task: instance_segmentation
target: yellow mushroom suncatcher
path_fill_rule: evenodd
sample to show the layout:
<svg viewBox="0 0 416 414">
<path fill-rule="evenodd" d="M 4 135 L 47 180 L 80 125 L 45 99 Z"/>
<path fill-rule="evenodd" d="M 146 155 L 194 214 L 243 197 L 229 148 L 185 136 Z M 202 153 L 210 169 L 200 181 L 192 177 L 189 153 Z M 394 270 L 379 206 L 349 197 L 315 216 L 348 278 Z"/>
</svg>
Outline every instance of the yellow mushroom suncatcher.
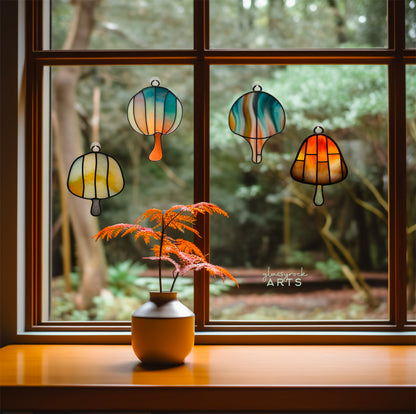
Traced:
<svg viewBox="0 0 416 414">
<path fill-rule="evenodd" d="M 101 214 L 100 200 L 112 197 L 120 193 L 124 187 L 124 177 L 119 163 L 112 157 L 104 153 L 100 152 L 101 148 L 99 144 L 95 143 L 91 147 L 91 151 L 77 158 L 71 166 L 68 176 L 67 187 L 72 194 L 81 198 L 92 200 L 91 210 L 90 211 L 91 215 L 96 216 Z"/>
</svg>

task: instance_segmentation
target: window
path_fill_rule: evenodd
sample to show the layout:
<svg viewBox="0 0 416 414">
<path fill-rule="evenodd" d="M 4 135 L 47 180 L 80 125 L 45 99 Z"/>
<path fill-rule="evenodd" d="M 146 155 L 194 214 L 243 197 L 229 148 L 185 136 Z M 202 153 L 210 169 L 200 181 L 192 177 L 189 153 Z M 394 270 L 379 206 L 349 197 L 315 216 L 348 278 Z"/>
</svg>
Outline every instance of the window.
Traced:
<svg viewBox="0 0 416 414">
<path fill-rule="evenodd" d="M 211 253 L 213 259 L 226 257 L 235 274 L 241 281 L 240 288 L 233 288 L 219 296 L 211 295 L 210 314 L 212 319 L 263 320 L 339 320 L 388 319 L 388 211 L 387 118 L 388 106 L 387 65 L 294 65 L 282 67 L 277 65 L 216 65 L 211 68 L 211 102 L 224 101 L 222 112 L 227 112 L 227 105 L 238 97 L 239 73 L 253 80 L 260 73 L 273 73 L 269 82 L 266 74 L 262 85 L 265 90 L 276 90 L 287 114 L 285 132 L 269 139 L 264 147 L 262 164 L 257 165 L 250 162 L 251 150 L 241 137 L 222 134 L 223 122 L 217 111 L 211 105 L 211 201 L 229 206 L 231 217 L 224 223 L 216 219 L 217 227 L 212 229 Z M 325 206 L 311 207 L 315 187 L 293 182 L 289 174 L 292 163 L 302 142 L 320 122 L 325 122 L 325 134 L 335 130 L 349 169 L 349 179 L 342 184 L 325 187 Z M 237 79 L 235 83 L 224 89 L 221 79 Z M 371 112 L 377 108 L 376 124 Z M 218 285 L 211 283 L 211 288 L 214 292 Z"/>
<path fill-rule="evenodd" d="M 218 341 L 220 331 L 227 341 L 272 341 L 291 331 L 290 341 L 305 341 L 301 333 L 316 333 L 317 342 L 338 342 L 318 332 L 360 334 L 354 341 L 383 341 L 383 335 L 413 331 L 415 315 L 411 292 L 406 301 L 406 289 L 414 291 L 412 193 L 413 143 L 414 50 L 404 48 L 414 44 L 414 2 L 396 0 L 330 2 L 294 0 L 196 0 L 123 2 L 124 7 L 111 8 L 111 0 L 85 2 L 85 8 L 76 10 L 67 1 L 27 2 L 27 70 L 25 214 L 26 332 L 128 332 L 130 307 L 138 306 L 136 299 L 152 284 L 152 270 L 136 263 L 141 247 L 126 239 L 103 246 L 108 265 L 102 270 L 117 280 L 113 289 L 134 289 L 127 302 L 121 302 L 115 291 L 91 276 L 89 285 L 76 274 L 81 255 L 74 250 L 78 237 L 69 223 L 75 204 L 68 204 L 64 178 L 72 160 L 87 151 L 93 138 L 99 138 L 103 151 L 115 157 L 126 170 L 126 189 L 118 196 L 104 202 L 99 222 L 88 219 L 89 202 L 77 199 L 77 206 L 89 222 L 78 222 L 78 231 L 88 230 L 87 244 L 83 251 L 103 258 L 103 250 L 90 253 L 97 245 L 91 238 L 96 230 L 110 223 L 133 220 L 149 207 L 211 200 L 230 212 L 230 220 L 200 218 L 197 225 L 204 237 L 196 241 L 213 262 L 234 270 L 241 283 L 240 290 L 198 274 L 183 281 L 190 305 L 194 310 L 199 341 Z M 156 76 L 182 100 L 185 115 L 180 128 L 163 142 L 166 160 L 156 165 L 146 159 L 152 140 L 137 135 L 127 124 L 126 108 L 129 99 Z M 228 129 L 227 118 L 231 104 L 257 82 L 286 108 L 287 122 L 284 132 L 266 142 L 260 165 L 251 163 L 249 145 Z M 348 181 L 326 188 L 327 206 L 313 207 L 313 187 L 292 182 L 288 171 L 300 145 L 318 124 L 339 144 L 349 168 Z M 133 285 L 130 272 L 142 272 L 140 285 Z M 100 114 L 99 128 L 91 126 L 91 115 Z M 75 31 L 74 14 L 85 19 Z M 362 339 L 362 332 L 382 334 Z"/>
<path fill-rule="evenodd" d="M 272 1 L 254 0 L 237 1 L 231 0 L 215 0 L 210 2 L 210 46 L 215 49 L 268 49 L 342 48 L 387 47 L 387 1 L 376 1 L 371 4 L 357 0 L 346 2 L 337 2 L 321 0 L 308 1 L 304 0 Z"/>
</svg>

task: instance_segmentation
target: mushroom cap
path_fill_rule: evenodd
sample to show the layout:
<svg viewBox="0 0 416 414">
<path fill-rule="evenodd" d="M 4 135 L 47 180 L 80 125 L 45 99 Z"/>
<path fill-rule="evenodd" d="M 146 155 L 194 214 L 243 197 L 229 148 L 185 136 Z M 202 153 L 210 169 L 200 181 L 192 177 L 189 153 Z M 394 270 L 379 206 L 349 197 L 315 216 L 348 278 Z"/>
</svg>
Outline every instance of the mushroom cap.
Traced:
<svg viewBox="0 0 416 414">
<path fill-rule="evenodd" d="M 122 171 L 117 161 L 112 157 L 106 154 L 100 152 L 92 151 L 81 156 L 76 159 L 71 166 L 68 176 L 67 186 L 71 193 L 79 197 L 86 199 L 105 199 L 116 195 L 124 189 L 124 179 Z"/>
<path fill-rule="evenodd" d="M 158 133 L 165 135 L 172 133 L 178 128 L 182 118 L 183 111 L 181 102 L 169 89 L 158 86 L 151 86 L 143 89 L 133 96 L 129 102 L 127 110 L 128 120 L 132 128 L 137 132 L 146 136 Z"/>
<path fill-rule="evenodd" d="M 245 94 L 238 98 L 231 107 L 229 114 L 229 127 L 234 133 L 243 137 L 253 139 L 263 139 L 268 138 L 282 131 L 285 125 L 285 113 L 283 107 L 276 98 L 269 94 L 260 90 L 254 90 L 255 86 L 252 91 Z"/>
<path fill-rule="evenodd" d="M 332 138 L 322 133 L 316 133 L 307 137 L 303 142 L 297 154 L 294 162 L 291 168 L 291 176 L 297 181 L 304 183 L 316 185 L 330 185 L 342 181 L 347 177 L 348 171 L 345 161 L 338 146 Z"/>
</svg>

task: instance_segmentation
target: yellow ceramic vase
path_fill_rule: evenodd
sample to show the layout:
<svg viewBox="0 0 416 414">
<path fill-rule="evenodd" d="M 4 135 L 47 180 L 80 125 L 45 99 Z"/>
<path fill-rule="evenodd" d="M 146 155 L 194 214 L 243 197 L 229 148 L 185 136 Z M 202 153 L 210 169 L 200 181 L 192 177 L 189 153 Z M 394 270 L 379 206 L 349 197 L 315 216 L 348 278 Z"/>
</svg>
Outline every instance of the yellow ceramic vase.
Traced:
<svg viewBox="0 0 416 414">
<path fill-rule="evenodd" d="M 144 364 L 155 365 L 175 365 L 183 363 L 185 358 L 191 351 L 194 345 L 194 330 L 195 316 L 193 312 L 179 301 L 177 299 L 177 292 L 150 292 L 150 300 L 137 309 L 132 315 L 132 346 L 136 355 Z"/>
</svg>

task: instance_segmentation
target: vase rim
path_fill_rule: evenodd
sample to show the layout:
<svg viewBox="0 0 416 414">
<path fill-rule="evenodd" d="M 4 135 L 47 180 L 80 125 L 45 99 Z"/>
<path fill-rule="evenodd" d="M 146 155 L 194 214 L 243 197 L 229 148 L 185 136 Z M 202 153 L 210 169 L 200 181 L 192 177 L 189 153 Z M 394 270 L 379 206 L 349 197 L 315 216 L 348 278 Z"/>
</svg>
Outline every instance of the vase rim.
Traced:
<svg viewBox="0 0 416 414">
<path fill-rule="evenodd" d="M 151 299 L 154 298 L 169 298 L 173 299 L 177 298 L 177 291 L 169 292 L 161 291 L 163 292 L 157 291 L 149 291 L 149 295 Z"/>
</svg>

